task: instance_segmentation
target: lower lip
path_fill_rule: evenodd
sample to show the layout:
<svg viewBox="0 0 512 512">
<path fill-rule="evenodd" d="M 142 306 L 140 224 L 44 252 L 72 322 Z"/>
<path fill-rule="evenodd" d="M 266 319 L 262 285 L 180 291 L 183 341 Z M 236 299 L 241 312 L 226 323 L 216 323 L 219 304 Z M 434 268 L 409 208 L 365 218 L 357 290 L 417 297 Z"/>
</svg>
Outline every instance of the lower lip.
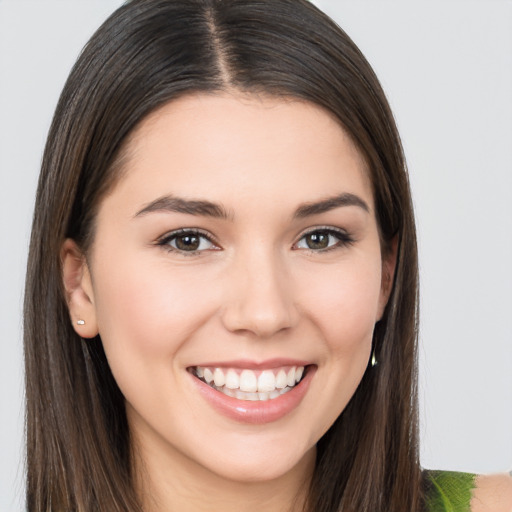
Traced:
<svg viewBox="0 0 512 512">
<path fill-rule="evenodd" d="M 304 376 L 300 383 L 284 394 L 276 398 L 263 401 L 256 401 L 240 400 L 226 395 L 210 386 L 191 374 L 191 377 L 197 385 L 202 396 L 218 411 L 225 416 L 240 423 L 253 424 L 263 424 L 276 421 L 284 417 L 298 407 L 307 392 L 310 383 L 316 370 L 316 366 L 310 366 Z"/>
</svg>

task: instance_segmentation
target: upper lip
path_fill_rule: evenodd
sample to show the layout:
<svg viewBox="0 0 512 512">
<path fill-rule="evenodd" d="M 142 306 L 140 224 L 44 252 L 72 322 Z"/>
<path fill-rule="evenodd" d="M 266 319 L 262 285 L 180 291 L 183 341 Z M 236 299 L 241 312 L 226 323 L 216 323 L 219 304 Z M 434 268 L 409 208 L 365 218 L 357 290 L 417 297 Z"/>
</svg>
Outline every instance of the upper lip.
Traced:
<svg viewBox="0 0 512 512">
<path fill-rule="evenodd" d="M 307 366 L 313 363 L 309 361 L 289 358 L 274 358 L 261 361 L 247 360 L 243 359 L 224 361 L 216 361 L 202 362 L 191 367 L 199 366 L 204 367 L 235 368 L 258 370 L 277 368 L 284 366 Z"/>
</svg>

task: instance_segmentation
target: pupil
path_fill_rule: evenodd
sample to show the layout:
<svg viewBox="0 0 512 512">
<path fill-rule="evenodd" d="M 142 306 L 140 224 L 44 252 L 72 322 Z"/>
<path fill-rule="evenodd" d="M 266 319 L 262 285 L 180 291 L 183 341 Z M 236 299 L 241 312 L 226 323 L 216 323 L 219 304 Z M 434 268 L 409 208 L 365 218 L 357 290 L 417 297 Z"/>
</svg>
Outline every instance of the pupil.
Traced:
<svg viewBox="0 0 512 512">
<path fill-rule="evenodd" d="M 194 235 L 181 235 L 176 238 L 176 245 L 178 249 L 186 251 L 193 251 L 198 249 L 199 245 L 199 237 Z"/>
<path fill-rule="evenodd" d="M 324 249 L 328 247 L 329 237 L 328 233 L 317 232 L 319 233 L 314 233 L 310 234 L 307 238 L 307 242 L 308 248 L 313 249 Z"/>
</svg>

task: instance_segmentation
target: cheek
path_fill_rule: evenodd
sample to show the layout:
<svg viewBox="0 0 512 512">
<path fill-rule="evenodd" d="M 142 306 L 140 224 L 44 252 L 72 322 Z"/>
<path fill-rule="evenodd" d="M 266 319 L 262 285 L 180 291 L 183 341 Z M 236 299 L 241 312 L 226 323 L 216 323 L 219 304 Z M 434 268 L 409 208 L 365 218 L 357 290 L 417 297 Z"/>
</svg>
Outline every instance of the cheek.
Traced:
<svg viewBox="0 0 512 512">
<path fill-rule="evenodd" d="M 313 321 L 321 331 L 330 353 L 341 357 L 358 351 L 361 347 L 366 350 L 371 340 L 375 324 L 378 320 L 381 284 L 381 266 L 378 258 L 353 264 L 342 265 L 328 269 L 323 276 L 318 274 L 313 278 L 309 278 L 305 281 L 302 295 L 309 298 L 304 299 Z"/>
<path fill-rule="evenodd" d="M 324 433 L 344 410 L 357 388 L 366 370 L 370 356 L 375 323 L 378 319 L 380 291 L 381 268 L 378 259 L 363 265 L 347 265 L 331 270 L 321 286 L 317 278 L 308 283 L 310 294 L 309 309 L 312 320 L 323 341 L 322 354 L 318 375 L 318 384 L 322 391 L 316 399 L 315 407 L 320 411 L 318 425 L 320 434 Z"/>
<path fill-rule="evenodd" d="M 104 272 L 100 267 L 96 273 L 95 303 L 99 329 L 106 353 L 113 365 L 120 364 L 132 364 L 128 357 L 136 359 L 135 365 L 139 366 L 155 358 L 163 360 L 172 357 L 186 340 L 211 317 L 215 301 L 208 290 L 201 290 L 202 277 L 187 273 L 173 272 L 164 264 L 145 265 L 140 261 L 107 267 Z"/>
</svg>

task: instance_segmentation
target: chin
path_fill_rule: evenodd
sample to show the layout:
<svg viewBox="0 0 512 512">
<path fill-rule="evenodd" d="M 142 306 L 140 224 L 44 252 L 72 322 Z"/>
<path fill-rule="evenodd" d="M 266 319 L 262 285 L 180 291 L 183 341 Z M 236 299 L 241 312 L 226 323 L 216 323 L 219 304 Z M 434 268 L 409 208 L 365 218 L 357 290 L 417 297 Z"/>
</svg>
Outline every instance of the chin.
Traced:
<svg viewBox="0 0 512 512">
<path fill-rule="evenodd" d="M 316 447 L 315 446 L 298 458 L 295 450 L 287 454 L 280 454 L 278 453 L 270 454 L 265 451 L 258 456 L 231 454 L 223 460 L 217 460 L 215 464 L 210 466 L 208 469 L 222 478 L 231 481 L 239 483 L 260 483 L 284 479 L 297 470 L 303 472 L 305 466 L 309 465 L 313 468 L 316 455 Z"/>
</svg>

